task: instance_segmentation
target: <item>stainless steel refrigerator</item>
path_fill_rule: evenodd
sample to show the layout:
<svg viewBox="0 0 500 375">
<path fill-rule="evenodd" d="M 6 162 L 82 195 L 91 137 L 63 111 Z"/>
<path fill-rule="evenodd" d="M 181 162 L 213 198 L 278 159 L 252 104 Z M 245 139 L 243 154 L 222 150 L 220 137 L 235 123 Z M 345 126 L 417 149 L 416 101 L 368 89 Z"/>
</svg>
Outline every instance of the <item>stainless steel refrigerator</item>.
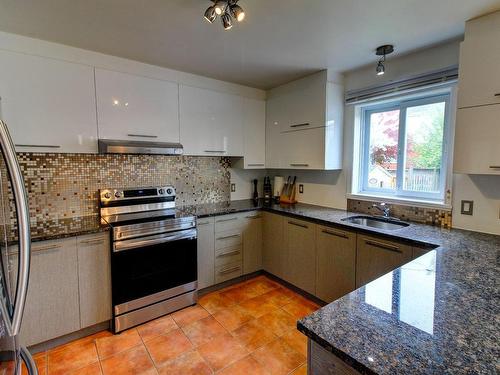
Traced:
<svg viewBox="0 0 500 375">
<path fill-rule="evenodd" d="M 19 337 L 29 280 L 31 249 L 30 248 L 30 230 L 28 202 L 23 179 L 11 138 L 6 124 L 0 120 L 0 249 L 1 253 L 0 262 L 0 375 L 21 374 L 21 368 L 24 364 L 28 374 L 38 374 L 34 361 L 28 350 L 21 345 Z M 17 264 L 18 269 L 12 269 L 12 264 Z"/>
</svg>

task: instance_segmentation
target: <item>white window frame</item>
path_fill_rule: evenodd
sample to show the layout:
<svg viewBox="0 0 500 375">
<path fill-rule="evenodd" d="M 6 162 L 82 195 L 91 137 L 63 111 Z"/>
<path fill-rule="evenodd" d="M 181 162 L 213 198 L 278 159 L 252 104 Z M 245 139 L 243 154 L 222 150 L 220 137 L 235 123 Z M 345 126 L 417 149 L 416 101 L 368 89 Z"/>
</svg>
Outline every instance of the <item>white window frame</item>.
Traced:
<svg viewBox="0 0 500 375">
<path fill-rule="evenodd" d="M 379 103 L 363 105 L 360 109 L 360 132 L 361 140 L 359 149 L 360 153 L 358 176 L 359 185 L 356 193 L 366 196 L 396 200 L 400 199 L 407 201 L 426 202 L 440 204 L 445 204 L 449 173 L 450 154 L 452 150 L 452 121 L 451 110 L 453 93 L 449 90 L 438 92 L 434 91 L 422 92 L 417 96 L 403 96 Z M 403 189 L 404 169 L 406 154 L 406 109 L 410 107 L 445 101 L 445 107 L 443 137 L 443 146 L 441 158 L 439 193 L 416 192 Z M 369 150 L 370 128 L 369 120 L 372 113 L 394 110 L 400 109 L 398 145 L 398 165 L 395 190 L 368 187 Z"/>
</svg>

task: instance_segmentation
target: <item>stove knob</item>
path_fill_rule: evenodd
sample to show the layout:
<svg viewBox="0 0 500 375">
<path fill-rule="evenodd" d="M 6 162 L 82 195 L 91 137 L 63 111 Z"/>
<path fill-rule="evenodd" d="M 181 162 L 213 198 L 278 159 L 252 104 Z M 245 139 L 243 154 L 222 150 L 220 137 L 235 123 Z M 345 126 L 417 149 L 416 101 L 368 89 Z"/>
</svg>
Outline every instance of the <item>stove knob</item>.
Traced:
<svg viewBox="0 0 500 375">
<path fill-rule="evenodd" d="M 120 198 L 121 196 L 121 192 L 115 192 L 115 196 L 116 198 Z"/>
<path fill-rule="evenodd" d="M 110 199 L 111 198 L 111 194 L 108 192 L 107 191 L 104 195 L 104 196 L 106 199 Z"/>
<path fill-rule="evenodd" d="M 167 194 L 170 194 L 168 195 L 172 194 L 172 189 L 168 188 L 167 190 Z"/>
<path fill-rule="evenodd" d="M 159 193 L 160 195 L 164 195 L 165 194 L 165 190 L 163 189 L 159 189 Z"/>
</svg>

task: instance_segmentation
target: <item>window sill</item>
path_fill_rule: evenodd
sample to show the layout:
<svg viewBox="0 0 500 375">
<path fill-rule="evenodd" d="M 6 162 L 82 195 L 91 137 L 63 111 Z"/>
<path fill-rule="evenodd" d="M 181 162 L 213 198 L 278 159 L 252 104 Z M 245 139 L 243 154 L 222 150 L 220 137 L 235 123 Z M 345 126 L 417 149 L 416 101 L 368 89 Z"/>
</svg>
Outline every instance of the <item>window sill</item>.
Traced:
<svg viewBox="0 0 500 375">
<path fill-rule="evenodd" d="M 360 193 L 355 194 L 347 194 L 347 198 L 350 199 L 366 201 L 384 202 L 386 203 L 425 208 L 446 210 L 447 211 L 451 211 L 452 207 L 451 204 L 444 203 L 444 202 L 428 200 L 411 198 L 395 197 L 389 197 L 380 195 Z"/>
</svg>

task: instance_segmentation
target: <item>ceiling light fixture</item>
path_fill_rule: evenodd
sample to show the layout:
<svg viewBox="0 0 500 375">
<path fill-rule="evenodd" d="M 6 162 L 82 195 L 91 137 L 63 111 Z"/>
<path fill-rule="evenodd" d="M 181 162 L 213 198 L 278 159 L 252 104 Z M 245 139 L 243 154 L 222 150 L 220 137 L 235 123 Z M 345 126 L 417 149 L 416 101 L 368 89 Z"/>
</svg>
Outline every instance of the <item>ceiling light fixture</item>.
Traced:
<svg viewBox="0 0 500 375">
<path fill-rule="evenodd" d="M 233 18 L 239 22 L 243 21 L 245 18 L 245 13 L 243 9 L 237 4 L 238 0 L 211 0 L 214 4 L 209 7 L 204 13 L 204 17 L 208 22 L 213 23 L 218 16 L 220 16 L 222 24 L 223 24 L 224 30 L 228 30 L 232 28 L 233 24 Z"/>
<path fill-rule="evenodd" d="M 394 46 L 392 45 L 385 45 L 377 47 L 376 51 L 376 55 L 378 56 L 382 56 L 378 62 L 376 68 L 376 74 L 380 76 L 385 74 L 385 67 L 386 55 L 390 54 L 394 52 Z"/>
</svg>

